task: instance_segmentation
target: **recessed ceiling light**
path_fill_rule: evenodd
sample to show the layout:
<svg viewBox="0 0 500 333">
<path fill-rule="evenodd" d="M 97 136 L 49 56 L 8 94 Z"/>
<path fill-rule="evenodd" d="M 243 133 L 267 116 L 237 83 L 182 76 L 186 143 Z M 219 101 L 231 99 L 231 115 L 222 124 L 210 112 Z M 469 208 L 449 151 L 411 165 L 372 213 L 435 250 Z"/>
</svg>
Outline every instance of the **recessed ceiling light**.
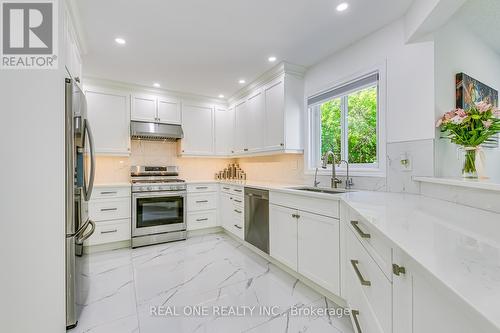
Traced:
<svg viewBox="0 0 500 333">
<path fill-rule="evenodd" d="M 270 56 L 268 59 L 269 62 L 274 62 L 278 59 L 274 56 Z"/>
<path fill-rule="evenodd" d="M 126 44 L 126 43 L 125 39 L 121 38 L 115 38 L 115 42 L 118 44 L 122 45 Z"/>
<path fill-rule="evenodd" d="M 160 86 L 160 84 L 158 83 L 153 83 L 153 85 L 154 87 L 159 88 Z"/>
<path fill-rule="evenodd" d="M 219 94 L 218 96 L 219 98 L 223 98 L 226 97 L 222 94 Z"/>
<path fill-rule="evenodd" d="M 247 82 L 243 79 L 240 79 L 238 82 L 241 84 L 245 84 Z"/>
<path fill-rule="evenodd" d="M 349 6 L 349 4 L 345 2 L 341 3 L 336 7 L 337 12 L 338 11 L 339 12 L 345 11 Z"/>
</svg>

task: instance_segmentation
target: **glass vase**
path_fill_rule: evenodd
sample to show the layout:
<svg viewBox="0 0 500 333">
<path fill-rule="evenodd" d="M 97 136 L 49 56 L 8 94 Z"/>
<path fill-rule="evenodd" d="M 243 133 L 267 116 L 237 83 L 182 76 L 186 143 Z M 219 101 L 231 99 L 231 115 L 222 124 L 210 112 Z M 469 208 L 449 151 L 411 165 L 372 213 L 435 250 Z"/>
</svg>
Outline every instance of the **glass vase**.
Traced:
<svg viewBox="0 0 500 333">
<path fill-rule="evenodd" d="M 477 179 L 478 177 L 475 161 L 476 161 L 476 148 L 474 147 L 465 147 L 464 150 L 465 157 L 464 159 L 464 163 L 462 171 L 462 177 L 468 179 Z"/>
</svg>

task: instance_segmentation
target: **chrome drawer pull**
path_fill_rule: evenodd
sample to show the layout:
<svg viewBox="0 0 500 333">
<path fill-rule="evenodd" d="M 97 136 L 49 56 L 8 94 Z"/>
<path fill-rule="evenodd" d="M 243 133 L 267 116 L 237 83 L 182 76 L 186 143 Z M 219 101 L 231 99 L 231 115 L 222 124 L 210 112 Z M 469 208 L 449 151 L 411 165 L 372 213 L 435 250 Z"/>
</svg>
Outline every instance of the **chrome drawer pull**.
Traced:
<svg viewBox="0 0 500 333">
<path fill-rule="evenodd" d="M 227 187 L 223 187 L 224 190 L 229 190 L 231 189 Z"/>
<path fill-rule="evenodd" d="M 242 190 L 240 189 L 234 189 L 235 192 L 242 192 Z"/>
<path fill-rule="evenodd" d="M 234 227 L 236 227 L 236 228 L 241 230 L 243 228 L 240 226 L 235 224 Z"/>
<path fill-rule="evenodd" d="M 242 211 L 236 209 L 233 211 L 239 214 L 243 213 L 242 212 Z"/>
<path fill-rule="evenodd" d="M 115 211 L 118 209 L 116 208 L 103 208 L 99 211 L 103 212 L 108 211 Z"/>
<path fill-rule="evenodd" d="M 358 268 L 357 266 L 359 263 L 359 261 L 357 260 L 350 260 L 352 266 L 361 284 L 365 286 L 371 286 L 371 282 L 367 280 L 365 280 Z"/>
<path fill-rule="evenodd" d="M 360 314 L 358 310 L 351 310 L 351 313 L 358 333 L 362 333 L 362 332 L 358 319 L 359 314 Z"/>
<path fill-rule="evenodd" d="M 196 201 L 196 203 L 208 203 L 208 200 L 198 200 L 200 201 Z"/>
<path fill-rule="evenodd" d="M 117 192 L 115 191 L 103 191 L 99 193 L 102 195 L 117 194 Z"/>
<path fill-rule="evenodd" d="M 208 189 L 208 187 L 207 186 L 204 186 L 200 187 L 196 187 L 196 189 Z"/>
<path fill-rule="evenodd" d="M 207 218 L 199 218 L 201 219 L 196 219 L 197 222 L 206 221 L 209 219 Z"/>
<path fill-rule="evenodd" d="M 117 229 L 112 229 L 114 230 L 105 231 L 101 231 L 101 234 L 105 234 L 114 233 L 118 231 Z"/>
<path fill-rule="evenodd" d="M 235 199 L 233 200 L 236 202 L 241 203 L 243 201 Z"/>
<path fill-rule="evenodd" d="M 359 222 L 357 221 L 351 221 L 351 224 L 353 227 L 358 233 L 362 238 L 371 238 L 371 235 L 362 231 L 359 226 Z"/>
</svg>

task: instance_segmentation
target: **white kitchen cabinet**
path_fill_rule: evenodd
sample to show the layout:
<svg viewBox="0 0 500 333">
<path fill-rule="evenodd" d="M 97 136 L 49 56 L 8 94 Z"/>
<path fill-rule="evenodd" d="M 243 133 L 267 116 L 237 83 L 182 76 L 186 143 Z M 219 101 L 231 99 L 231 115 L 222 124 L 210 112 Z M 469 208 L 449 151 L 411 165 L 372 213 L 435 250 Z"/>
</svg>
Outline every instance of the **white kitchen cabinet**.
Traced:
<svg viewBox="0 0 500 333">
<path fill-rule="evenodd" d="M 130 97 L 127 93 L 96 87 L 86 87 L 84 91 L 87 99 L 87 105 L 88 119 L 93 133 L 95 145 L 95 150 L 97 154 L 115 155 L 130 155 Z"/>
<path fill-rule="evenodd" d="M 228 230 L 230 225 L 231 225 L 233 213 L 233 207 L 232 198 L 231 194 L 225 193 L 221 193 L 220 196 L 220 209 L 219 213 L 220 217 L 220 223 L 223 228 L 227 230 Z"/>
<path fill-rule="evenodd" d="M 64 18 L 64 34 L 65 66 L 67 71 L 73 79 L 75 79 L 79 84 L 82 77 L 82 62 L 80 49 L 78 45 L 77 38 L 73 23 L 71 17 L 69 13 L 66 8 Z"/>
<path fill-rule="evenodd" d="M 266 112 L 264 104 L 264 99 L 262 90 L 258 90 L 249 96 L 247 101 L 246 130 L 245 135 L 246 149 L 251 153 L 260 151 L 264 148 L 266 140 L 266 128 L 271 126 L 266 125 Z"/>
<path fill-rule="evenodd" d="M 265 108 L 266 124 L 270 124 L 266 128 L 266 135 L 265 148 L 271 150 L 282 149 L 284 145 L 284 123 L 285 101 L 284 77 L 281 77 L 270 83 L 264 87 L 263 92 L 265 100 Z"/>
<path fill-rule="evenodd" d="M 140 94 L 133 94 L 131 98 L 131 119 L 135 121 L 157 122 L 157 97 L 152 95 Z"/>
<path fill-rule="evenodd" d="M 247 127 L 248 123 L 247 122 L 248 116 L 247 100 L 243 100 L 239 102 L 234 106 L 235 113 L 234 130 L 234 150 L 235 154 L 241 154 L 247 151 Z"/>
<path fill-rule="evenodd" d="M 178 99 L 169 97 L 159 96 L 157 99 L 157 117 L 159 123 L 176 124 L 181 124 L 181 112 L 180 103 Z"/>
<path fill-rule="evenodd" d="M 290 268 L 297 271 L 298 266 L 297 255 L 298 247 L 297 249 L 298 224 L 296 216 L 299 212 L 295 209 L 269 204 L 269 227 L 270 249 L 270 255 L 274 258 Z"/>
<path fill-rule="evenodd" d="M 182 125 L 184 133 L 184 137 L 182 140 L 182 155 L 190 155 L 207 156 L 214 155 L 214 123 L 213 119 L 214 109 L 212 106 L 200 105 L 192 103 L 183 103 L 182 112 Z"/>
<path fill-rule="evenodd" d="M 230 156 L 233 152 L 233 145 L 234 123 L 234 108 L 227 108 L 216 107 L 214 112 L 215 116 L 215 154 L 221 156 Z"/>
<path fill-rule="evenodd" d="M 340 261 L 339 232 L 340 225 L 339 220 L 325 216 L 298 211 L 298 253 L 298 272 L 337 295 L 340 295 Z"/>
</svg>

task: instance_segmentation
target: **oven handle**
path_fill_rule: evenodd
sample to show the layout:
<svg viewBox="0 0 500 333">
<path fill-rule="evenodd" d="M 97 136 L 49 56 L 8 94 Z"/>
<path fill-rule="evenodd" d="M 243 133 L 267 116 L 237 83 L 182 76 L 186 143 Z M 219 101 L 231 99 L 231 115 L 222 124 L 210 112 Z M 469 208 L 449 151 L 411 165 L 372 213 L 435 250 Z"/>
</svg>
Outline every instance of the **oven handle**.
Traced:
<svg viewBox="0 0 500 333">
<path fill-rule="evenodd" d="M 166 192 L 140 192 L 132 193 L 132 197 L 135 199 L 136 198 L 142 198 L 161 197 L 183 197 L 183 198 L 187 197 L 187 193 L 186 191 L 178 192 L 168 192 L 164 191 Z"/>
</svg>

